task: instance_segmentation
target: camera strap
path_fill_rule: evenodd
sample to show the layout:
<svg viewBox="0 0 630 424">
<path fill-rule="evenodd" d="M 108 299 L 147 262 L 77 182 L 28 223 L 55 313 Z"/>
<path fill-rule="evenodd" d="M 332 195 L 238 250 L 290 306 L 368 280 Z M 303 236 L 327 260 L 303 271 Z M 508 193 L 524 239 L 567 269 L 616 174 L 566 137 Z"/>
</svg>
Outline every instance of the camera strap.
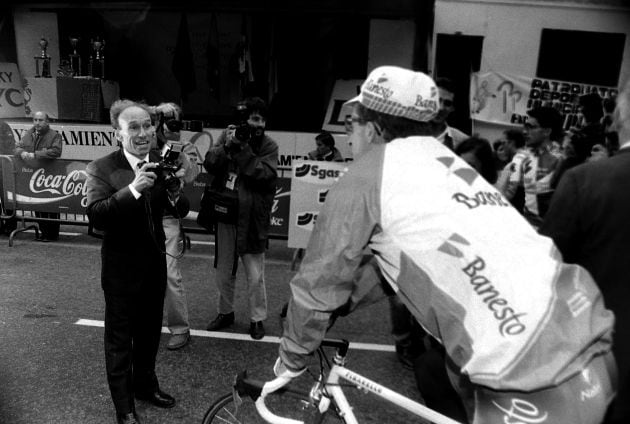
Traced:
<svg viewBox="0 0 630 424">
<path fill-rule="evenodd" d="M 149 230 L 153 241 L 156 246 L 160 252 L 174 259 L 179 259 L 183 257 L 186 250 L 186 237 L 181 218 L 175 207 L 174 217 L 178 219 L 179 233 L 179 238 L 182 243 L 182 247 L 181 251 L 177 255 L 173 255 L 162 249 L 156 238 L 155 233 L 152 211 L 150 204 L 150 198 L 149 194 L 144 196 L 145 210 L 146 210 L 149 223 Z"/>
</svg>

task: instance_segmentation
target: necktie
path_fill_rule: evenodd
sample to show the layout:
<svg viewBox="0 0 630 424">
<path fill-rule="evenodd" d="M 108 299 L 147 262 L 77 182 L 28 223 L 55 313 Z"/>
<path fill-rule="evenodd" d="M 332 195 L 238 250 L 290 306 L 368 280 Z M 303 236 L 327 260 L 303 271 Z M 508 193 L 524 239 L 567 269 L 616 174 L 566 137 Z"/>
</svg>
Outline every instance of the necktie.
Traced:
<svg viewBox="0 0 630 424">
<path fill-rule="evenodd" d="M 151 202 L 151 193 L 149 189 L 145 189 L 142 193 L 142 196 L 145 207 L 145 211 L 148 219 L 149 226 L 149 230 L 153 238 L 155 239 L 155 235 L 154 224 L 152 215 Z M 140 169 L 148 162 L 143 160 L 137 163 L 137 168 L 136 173 L 140 171 Z"/>
</svg>

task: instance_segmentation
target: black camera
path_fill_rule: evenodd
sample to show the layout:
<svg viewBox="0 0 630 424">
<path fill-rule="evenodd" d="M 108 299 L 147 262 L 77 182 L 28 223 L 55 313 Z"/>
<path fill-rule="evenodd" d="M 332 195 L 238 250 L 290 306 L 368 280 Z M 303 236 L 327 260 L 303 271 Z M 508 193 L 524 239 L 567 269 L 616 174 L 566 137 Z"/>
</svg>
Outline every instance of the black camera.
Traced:
<svg viewBox="0 0 630 424">
<path fill-rule="evenodd" d="M 235 120 L 238 122 L 233 126 L 235 126 L 234 137 L 243 143 L 247 143 L 251 139 L 252 133 L 252 129 L 248 123 L 249 116 L 249 112 L 247 107 L 245 103 L 239 103 L 236 105 Z"/>
<path fill-rule="evenodd" d="M 246 122 L 236 126 L 234 133 L 234 137 L 243 143 L 248 143 L 251 139 L 253 131 L 251 130 L 253 130 L 247 122 Z"/>
<path fill-rule="evenodd" d="M 158 142 L 158 147 L 162 148 L 162 146 L 166 145 L 167 141 L 164 131 L 165 126 L 170 132 L 180 132 L 183 128 L 183 122 L 179 120 L 171 118 L 166 118 L 162 112 L 158 112 L 157 118 L 158 120 L 156 127 L 156 135 Z"/>
<path fill-rule="evenodd" d="M 265 129 L 261 127 L 251 126 L 248 122 L 250 115 L 250 111 L 245 102 L 237 104 L 236 109 L 235 119 L 237 123 L 235 125 L 234 137 L 242 143 L 249 143 L 252 138 L 262 138 Z"/>
<path fill-rule="evenodd" d="M 179 156 L 184 146 L 180 143 L 165 143 L 161 151 L 161 158 L 157 165 L 153 170 L 156 174 L 158 178 L 158 182 L 163 182 L 167 189 L 173 191 L 179 189 L 180 185 L 180 179 L 174 174 L 179 170 L 180 166 L 178 162 Z"/>
</svg>

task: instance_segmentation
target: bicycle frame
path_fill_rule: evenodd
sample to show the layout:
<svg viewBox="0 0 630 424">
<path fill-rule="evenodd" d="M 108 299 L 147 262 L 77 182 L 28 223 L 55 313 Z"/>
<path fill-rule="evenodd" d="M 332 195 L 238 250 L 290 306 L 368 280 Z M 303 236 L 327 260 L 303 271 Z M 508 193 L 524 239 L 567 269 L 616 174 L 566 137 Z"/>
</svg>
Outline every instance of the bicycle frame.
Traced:
<svg viewBox="0 0 630 424">
<path fill-rule="evenodd" d="M 326 379 L 324 389 L 333 399 L 339 409 L 339 414 L 346 424 L 359 424 L 340 384 L 340 380 L 346 380 L 358 388 L 369 392 L 418 416 L 437 424 L 462 424 L 402 395 L 347 368 L 339 365 L 333 365 Z M 255 402 L 257 410 L 263 419 L 272 424 L 303 424 L 303 422 L 278 416 L 269 411 L 264 402 L 266 395 L 275 391 L 287 384 L 291 380 L 284 377 L 279 377 L 264 384 L 261 395 Z M 330 404 L 327 397 L 323 397 L 318 406 L 320 413 L 324 413 L 328 408 Z"/>
</svg>

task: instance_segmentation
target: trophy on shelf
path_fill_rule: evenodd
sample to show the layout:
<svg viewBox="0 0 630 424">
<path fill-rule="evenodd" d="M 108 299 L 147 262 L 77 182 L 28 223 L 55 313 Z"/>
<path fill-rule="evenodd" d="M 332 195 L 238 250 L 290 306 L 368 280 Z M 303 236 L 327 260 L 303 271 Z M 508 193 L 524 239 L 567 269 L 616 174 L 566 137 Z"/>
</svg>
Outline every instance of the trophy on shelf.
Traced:
<svg viewBox="0 0 630 424">
<path fill-rule="evenodd" d="M 51 78 L 50 68 L 51 66 L 51 57 L 47 53 L 48 40 L 42 36 L 39 42 L 41 52 L 39 56 L 35 56 L 36 73 L 35 77 Z M 40 63 L 41 65 L 41 75 L 40 72 Z"/>
<path fill-rule="evenodd" d="M 88 66 L 88 73 L 90 77 L 96 78 L 105 79 L 105 61 L 104 52 L 105 40 L 101 41 L 97 36 L 96 40 L 91 40 L 91 45 L 94 52 L 92 55 L 90 55 Z"/>
<path fill-rule="evenodd" d="M 73 51 L 69 56 L 69 63 L 71 71 L 73 76 L 81 76 L 82 63 L 80 55 L 77 53 L 77 49 L 80 39 L 76 37 L 68 37 Z"/>
</svg>

